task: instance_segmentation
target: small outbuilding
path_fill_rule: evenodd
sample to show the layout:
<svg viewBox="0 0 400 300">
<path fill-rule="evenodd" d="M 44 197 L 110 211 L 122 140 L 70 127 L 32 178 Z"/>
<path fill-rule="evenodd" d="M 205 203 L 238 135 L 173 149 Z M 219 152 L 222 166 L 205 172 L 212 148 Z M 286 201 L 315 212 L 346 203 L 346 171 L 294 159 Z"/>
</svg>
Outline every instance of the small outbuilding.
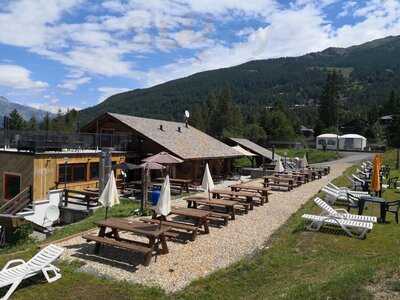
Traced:
<svg viewBox="0 0 400 300">
<path fill-rule="evenodd" d="M 339 138 L 339 136 L 335 134 L 325 133 L 327 134 L 322 134 L 316 137 L 316 149 L 320 149 L 333 150 L 337 149 L 337 145 Z"/>
<path fill-rule="evenodd" d="M 365 148 L 367 143 L 367 139 L 363 136 L 356 134 L 346 134 L 339 137 L 339 148 L 342 150 L 359 150 L 363 151 Z"/>
</svg>

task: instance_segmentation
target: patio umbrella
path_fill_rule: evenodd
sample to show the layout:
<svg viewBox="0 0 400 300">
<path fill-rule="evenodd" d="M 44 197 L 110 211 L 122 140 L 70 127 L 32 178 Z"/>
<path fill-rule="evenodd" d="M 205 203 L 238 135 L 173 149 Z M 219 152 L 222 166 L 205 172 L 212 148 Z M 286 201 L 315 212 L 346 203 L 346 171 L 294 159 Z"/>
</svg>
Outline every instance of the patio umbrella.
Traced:
<svg viewBox="0 0 400 300">
<path fill-rule="evenodd" d="M 146 158 L 141 161 L 148 162 L 152 162 L 162 164 L 172 164 L 183 163 L 183 160 L 172 155 L 166 152 L 161 152 L 157 154 Z"/>
<path fill-rule="evenodd" d="M 106 212 L 105 217 L 107 220 L 108 214 L 108 209 L 116 204 L 120 204 L 118 192 L 114 175 L 114 171 L 110 171 L 109 178 L 107 183 L 101 195 L 100 194 L 99 202 L 106 208 Z"/>
<path fill-rule="evenodd" d="M 214 184 L 209 168 L 208 163 L 206 163 L 205 170 L 202 181 L 202 188 L 208 192 L 208 197 L 210 200 L 210 191 L 214 189 Z"/>
<path fill-rule="evenodd" d="M 274 171 L 279 172 L 283 172 L 285 171 L 285 167 L 284 169 L 281 159 L 278 159 L 277 163 L 276 163 Z"/>
<path fill-rule="evenodd" d="M 378 193 L 379 192 L 381 188 L 380 183 L 380 159 L 378 155 L 375 155 L 373 162 L 373 170 L 371 184 L 371 188 L 374 192 Z"/>
<path fill-rule="evenodd" d="M 153 208 L 156 214 L 158 214 L 165 217 L 170 213 L 171 209 L 171 200 L 170 183 L 169 176 L 167 175 L 162 186 L 160 194 L 159 199 L 156 206 Z"/>
</svg>

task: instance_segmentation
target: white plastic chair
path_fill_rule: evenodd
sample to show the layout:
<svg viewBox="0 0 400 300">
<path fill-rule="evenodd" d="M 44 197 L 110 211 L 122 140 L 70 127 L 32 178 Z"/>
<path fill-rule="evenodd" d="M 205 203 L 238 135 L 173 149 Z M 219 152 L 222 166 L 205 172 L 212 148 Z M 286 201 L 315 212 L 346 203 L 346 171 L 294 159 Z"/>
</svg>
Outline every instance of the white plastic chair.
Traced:
<svg viewBox="0 0 400 300">
<path fill-rule="evenodd" d="M 0 272 L 0 288 L 10 286 L 7 292 L 0 300 L 7 300 L 12 294 L 23 280 L 36 275 L 42 272 L 47 281 L 51 283 L 61 278 L 60 270 L 51 264 L 60 257 L 64 250 L 64 248 L 51 244 L 41 250 L 27 262 L 21 259 L 15 259 L 8 262 Z M 50 277 L 51 272 L 55 275 Z"/>
</svg>

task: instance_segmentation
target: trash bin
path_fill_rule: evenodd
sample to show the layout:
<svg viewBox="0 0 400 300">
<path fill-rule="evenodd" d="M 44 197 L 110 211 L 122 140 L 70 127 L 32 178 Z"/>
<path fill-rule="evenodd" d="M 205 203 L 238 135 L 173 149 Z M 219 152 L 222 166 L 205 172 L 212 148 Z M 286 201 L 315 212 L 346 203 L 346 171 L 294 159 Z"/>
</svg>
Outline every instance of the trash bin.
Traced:
<svg viewBox="0 0 400 300">
<path fill-rule="evenodd" d="M 153 190 L 150 192 L 151 196 L 151 202 L 153 206 L 157 205 L 160 195 L 160 190 Z"/>
</svg>

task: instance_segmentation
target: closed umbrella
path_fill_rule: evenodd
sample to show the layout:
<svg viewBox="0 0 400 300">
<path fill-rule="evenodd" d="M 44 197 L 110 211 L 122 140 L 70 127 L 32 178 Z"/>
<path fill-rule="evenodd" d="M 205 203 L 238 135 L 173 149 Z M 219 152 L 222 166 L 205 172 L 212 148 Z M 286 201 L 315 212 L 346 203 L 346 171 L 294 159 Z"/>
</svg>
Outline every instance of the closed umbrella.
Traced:
<svg viewBox="0 0 400 300">
<path fill-rule="evenodd" d="M 210 191 L 214 189 L 214 184 L 209 168 L 208 163 L 206 163 L 205 171 L 203 176 L 202 183 L 202 188 L 208 192 L 208 196 L 210 199 Z"/>
<path fill-rule="evenodd" d="M 108 215 L 108 209 L 116 204 L 120 204 L 119 197 L 113 170 L 112 172 L 111 170 L 108 181 L 101 195 L 100 196 L 99 201 L 106 209 L 105 219 Z"/>
<path fill-rule="evenodd" d="M 278 159 L 277 163 L 276 163 L 274 171 L 275 171 L 280 173 L 285 171 L 285 167 L 284 169 L 281 159 Z"/>
<path fill-rule="evenodd" d="M 372 191 L 376 192 L 377 193 L 379 192 L 381 188 L 380 183 L 380 159 L 378 155 L 375 155 L 373 162 L 373 170 L 372 174 L 371 187 Z"/>
<path fill-rule="evenodd" d="M 165 217 L 168 216 L 171 210 L 171 200 L 170 183 L 169 176 L 167 175 L 162 186 L 160 194 L 159 199 L 156 206 L 153 207 L 154 210 L 156 214 L 160 215 Z"/>
<path fill-rule="evenodd" d="M 306 154 L 304 154 L 304 155 L 300 162 L 300 167 L 302 168 L 306 168 L 308 167 L 308 163 Z"/>
</svg>

